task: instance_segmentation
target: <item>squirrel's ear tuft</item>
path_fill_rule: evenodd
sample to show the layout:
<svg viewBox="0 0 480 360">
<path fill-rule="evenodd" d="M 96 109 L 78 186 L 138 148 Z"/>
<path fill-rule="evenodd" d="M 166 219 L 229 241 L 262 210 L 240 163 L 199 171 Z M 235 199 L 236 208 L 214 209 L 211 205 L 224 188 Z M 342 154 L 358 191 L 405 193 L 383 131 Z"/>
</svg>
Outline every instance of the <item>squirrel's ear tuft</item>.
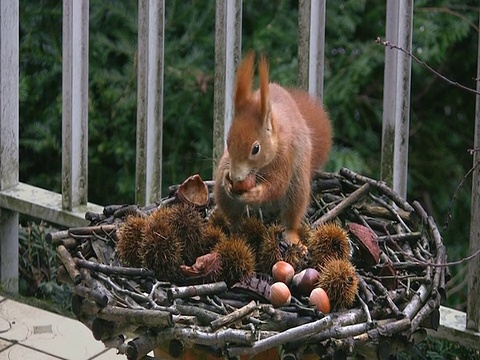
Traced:
<svg viewBox="0 0 480 360">
<path fill-rule="evenodd" d="M 267 60 L 265 56 L 261 56 L 259 66 L 260 89 L 261 105 L 261 109 L 262 119 L 267 127 L 267 128 L 271 128 L 271 105 L 269 95 L 269 71 L 268 64 Z"/>
<path fill-rule="evenodd" d="M 251 97 L 252 91 L 252 87 L 254 68 L 254 58 L 255 56 L 253 50 L 250 50 L 245 57 L 242 62 L 237 69 L 236 79 L 235 96 L 235 107 L 237 108 L 241 106 L 247 99 Z"/>
</svg>

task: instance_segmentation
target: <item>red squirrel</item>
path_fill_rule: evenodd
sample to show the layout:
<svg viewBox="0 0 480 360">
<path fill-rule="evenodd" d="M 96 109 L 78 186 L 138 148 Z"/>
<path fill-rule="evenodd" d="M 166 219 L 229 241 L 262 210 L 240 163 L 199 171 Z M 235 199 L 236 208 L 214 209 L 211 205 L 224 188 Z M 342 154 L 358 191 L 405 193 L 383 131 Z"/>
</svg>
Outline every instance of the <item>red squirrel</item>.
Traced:
<svg viewBox="0 0 480 360">
<path fill-rule="evenodd" d="M 281 223 L 286 229 L 284 236 L 286 241 L 292 244 L 299 244 L 298 231 L 310 200 L 311 181 L 314 171 L 321 168 L 327 160 L 332 144 L 332 131 L 329 119 L 319 102 L 305 91 L 286 89 L 275 83 L 269 83 L 268 64 L 264 55 L 260 59 L 258 68 L 259 76 L 259 89 L 252 93 L 252 86 L 254 71 L 254 52 L 250 51 L 237 69 L 234 99 L 234 118 L 228 133 L 225 152 L 221 158 L 215 173 L 214 195 L 216 204 L 234 227 L 238 226 L 247 205 L 272 207 L 280 212 Z"/>
</svg>

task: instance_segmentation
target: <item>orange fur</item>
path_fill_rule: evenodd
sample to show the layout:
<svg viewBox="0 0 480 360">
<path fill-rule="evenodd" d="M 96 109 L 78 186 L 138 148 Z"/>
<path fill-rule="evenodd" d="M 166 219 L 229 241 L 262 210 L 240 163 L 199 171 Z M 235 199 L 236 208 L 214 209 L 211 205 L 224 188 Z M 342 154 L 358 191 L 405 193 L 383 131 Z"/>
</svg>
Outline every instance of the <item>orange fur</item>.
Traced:
<svg viewBox="0 0 480 360">
<path fill-rule="evenodd" d="M 329 119 L 319 102 L 300 90 L 287 90 L 279 85 L 269 82 L 267 61 L 265 57 L 260 58 L 259 67 L 260 89 L 252 93 L 254 57 L 253 52 L 249 52 L 237 70 L 235 93 L 235 116 L 227 137 L 227 148 L 219 163 L 215 176 L 215 187 L 214 191 L 216 203 L 235 228 L 239 225 L 246 205 L 262 206 L 266 205 L 280 211 L 282 223 L 286 228 L 286 239 L 294 244 L 299 242 L 298 230 L 310 199 L 310 184 L 313 172 L 325 164 L 332 144 L 332 132 Z M 251 173 L 256 174 L 256 186 L 238 195 L 232 191 L 232 182 L 242 181 Z"/>
</svg>

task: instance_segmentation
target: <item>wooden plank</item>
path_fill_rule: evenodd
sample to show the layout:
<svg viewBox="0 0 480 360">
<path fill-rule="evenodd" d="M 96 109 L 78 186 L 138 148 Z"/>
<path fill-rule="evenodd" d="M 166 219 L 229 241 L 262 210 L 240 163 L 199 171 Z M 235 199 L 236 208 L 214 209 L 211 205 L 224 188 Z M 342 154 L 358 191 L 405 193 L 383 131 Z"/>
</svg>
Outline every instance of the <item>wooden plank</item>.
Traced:
<svg viewBox="0 0 480 360">
<path fill-rule="evenodd" d="M 165 0 L 150 0 L 149 7 L 148 42 L 148 60 L 147 103 L 147 159 L 146 186 L 145 205 L 153 203 L 161 198 L 162 178 L 162 148 L 163 126 L 163 108 L 164 76 L 164 39 L 165 17 Z"/>
<path fill-rule="evenodd" d="M 163 119 L 163 89 L 164 67 L 164 39 L 165 1 L 147 0 L 141 0 L 138 4 L 138 75 L 137 98 L 137 136 L 136 183 L 135 196 L 137 204 L 144 205 L 157 201 L 161 197 L 162 171 L 162 141 Z"/>
<path fill-rule="evenodd" d="M 64 209 L 62 205 L 62 195 L 54 192 L 23 183 L 19 184 L 6 190 L 0 191 L 0 208 L 7 209 L 12 211 L 29 215 L 52 223 L 66 227 L 76 227 L 87 226 L 89 222 L 85 220 L 85 213 L 88 211 L 99 213 L 103 212 L 103 207 L 89 202 L 85 205 L 81 205 L 70 210 Z M 15 225 L 18 229 L 18 220 Z"/>
<path fill-rule="evenodd" d="M 136 154 L 136 174 L 135 197 L 136 203 L 142 205 L 146 204 L 146 184 L 147 172 L 146 165 L 147 159 L 146 148 L 147 140 L 146 136 L 147 126 L 147 100 L 148 94 L 147 89 L 148 43 L 148 0 L 138 0 L 138 50 L 137 55 L 138 59 L 137 86 L 137 103 Z"/>
<path fill-rule="evenodd" d="M 453 309 L 444 306 L 440 306 L 440 326 L 437 331 L 429 329 L 427 331 L 429 336 L 436 338 L 443 339 L 451 342 L 460 344 L 466 347 L 480 350 L 480 332 L 467 329 L 466 326 L 466 313 Z"/>
<path fill-rule="evenodd" d="M 216 0 L 215 41 L 215 63 L 214 86 L 214 114 L 213 137 L 213 167 L 215 170 L 217 162 L 224 152 L 225 140 L 233 118 L 233 100 L 235 76 L 235 70 L 241 55 L 241 36 L 242 14 L 242 0 Z"/>
<path fill-rule="evenodd" d="M 63 196 L 62 205 L 65 209 L 71 209 L 87 202 L 88 182 L 88 40 L 89 18 L 89 0 L 63 0 L 63 40 L 62 87 L 62 192 Z"/>
<path fill-rule="evenodd" d="M 0 1 L 0 150 L 0 190 L 9 189 L 18 184 L 19 174 L 19 66 L 19 0 Z M 18 213 L 1 208 L 0 213 L 0 280 L 5 291 L 18 293 L 18 256 L 19 252 L 18 237 Z"/>
<path fill-rule="evenodd" d="M 307 92 L 309 88 L 308 80 L 309 82 L 309 54 L 310 50 L 309 46 L 310 34 L 310 28 L 311 0 L 299 0 L 298 29 L 298 65 L 297 86 Z"/>
<path fill-rule="evenodd" d="M 301 0 L 299 3 L 299 25 L 298 58 L 299 63 L 298 74 L 298 83 L 300 87 L 308 91 L 311 95 L 323 100 L 324 70 L 325 38 L 326 0 Z"/>
<path fill-rule="evenodd" d="M 383 112 L 381 178 L 401 196 L 406 198 L 408 162 L 409 124 L 410 102 L 411 58 L 402 52 L 386 47 L 385 54 Z M 407 51 L 411 51 L 412 43 L 413 0 L 401 1 L 387 0 L 386 31 L 386 40 L 399 46 Z"/>
<path fill-rule="evenodd" d="M 480 250 L 480 157 L 480 96 L 476 95 L 475 123 L 474 138 L 474 144 L 473 165 L 476 169 L 472 172 L 472 188 L 471 211 L 469 251 L 472 254 Z M 468 262 L 468 285 L 467 308 L 467 328 L 476 331 L 480 331 L 480 256 L 477 256 Z M 479 34 L 478 45 L 477 78 L 480 78 L 480 36 Z M 480 91 L 480 81 L 477 81 L 476 91 Z"/>
<path fill-rule="evenodd" d="M 19 0 L 0 2 L 0 61 L 0 113 L 1 119 L 0 142 L 1 147 L 0 158 L 0 189 L 5 189 L 17 184 L 19 177 L 19 65 Z"/>
<path fill-rule="evenodd" d="M 324 68 L 325 40 L 326 3 L 326 0 L 312 1 L 310 16 L 311 19 L 310 24 L 310 35 L 309 68 L 309 84 L 308 91 L 311 95 L 323 100 Z"/>
</svg>

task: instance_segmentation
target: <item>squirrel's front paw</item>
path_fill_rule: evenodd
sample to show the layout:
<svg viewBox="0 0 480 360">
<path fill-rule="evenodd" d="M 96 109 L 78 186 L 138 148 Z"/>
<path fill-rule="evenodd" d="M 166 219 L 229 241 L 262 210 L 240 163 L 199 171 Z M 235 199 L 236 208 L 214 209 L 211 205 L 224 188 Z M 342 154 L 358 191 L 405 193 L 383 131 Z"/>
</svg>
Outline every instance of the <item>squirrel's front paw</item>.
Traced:
<svg viewBox="0 0 480 360">
<path fill-rule="evenodd" d="M 239 200 L 245 204 L 256 205 L 258 205 L 262 203 L 262 201 L 264 193 L 264 188 L 263 184 L 258 184 L 252 188 L 238 196 Z"/>
<path fill-rule="evenodd" d="M 223 187 L 226 193 L 231 197 L 233 197 L 233 184 L 229 176 L 229 172 L 226 170 L 223 175 L 222 182 Z"/>
</svg>

